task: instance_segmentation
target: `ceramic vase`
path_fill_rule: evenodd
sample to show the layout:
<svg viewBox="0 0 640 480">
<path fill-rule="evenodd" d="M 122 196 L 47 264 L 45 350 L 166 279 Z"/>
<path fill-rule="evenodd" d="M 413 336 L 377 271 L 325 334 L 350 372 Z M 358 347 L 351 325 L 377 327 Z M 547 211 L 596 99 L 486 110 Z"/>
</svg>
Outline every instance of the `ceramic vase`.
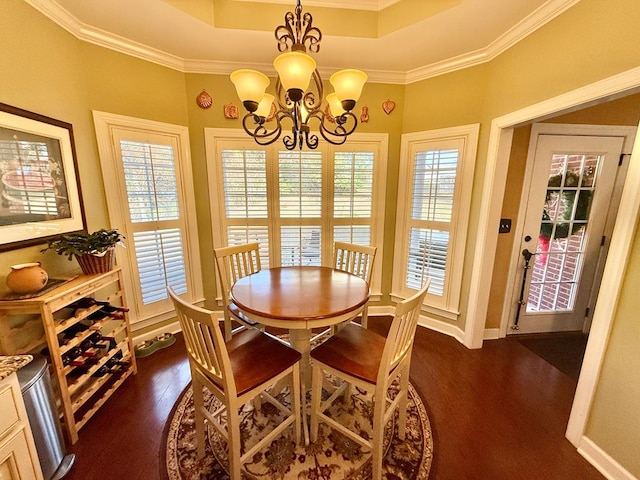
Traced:
<svg viewBox="0 0 640 480">
<path fill-rule="evenodd" d="M 48 274 L 41 266 L 40 262 L 34 262 L 15 265 L 11 266 L 11 272 L 7 275 L 6 282 L 8 288 L 13 292 L 21 294 L 38 292 L 45 287 L 48 281 Z"/>
</svg>

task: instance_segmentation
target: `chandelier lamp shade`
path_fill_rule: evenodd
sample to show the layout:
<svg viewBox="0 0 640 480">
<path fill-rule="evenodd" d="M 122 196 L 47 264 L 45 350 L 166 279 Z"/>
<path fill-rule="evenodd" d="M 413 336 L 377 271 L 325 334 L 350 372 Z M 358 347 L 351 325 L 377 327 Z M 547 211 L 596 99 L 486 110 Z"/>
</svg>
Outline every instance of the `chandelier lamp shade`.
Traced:
<svg viewBox="0 0 640 480">
<path fill-rule="evenodd" d="M 289 150 L 306 147 L 312 149 L 318 148 L 319 136 L 311 131 L 312 124 L 322 138 L 335 145 L 342 145 L 357 127 L 357 118 L 352 112 L 360 96 L 368 75 L 352 68 L 335 72 L 329 80 L 335 91 L 327 95 L 326 100 L 329 108 L 323 110 L 324 88 L 322 79 L 317 69 L 316 62 L 306 51 L 315 53 L 319 51 L 322 34 L 320 30 L 312 25 L 313 21 L 311 14 L 302 12 L 302 3 L 298 0 L 295 11 L 285 13 L 285 24 L 277 27 L 275 33 L 278 49 L 282 53 L 275 58 L 273 65 L 277 73 L 276 96 L 265 92 L 271 81 L 266 75 L 255 70 L 241 69 L 233 72 L 230 77 L 247 112 L 242 121 L 243 128 L 259 145 L 268 145 L 279 139 L 283 132 L 283 125 L 291 124 L 291 134 L 286 134 L 282 137 L 285 147 Z"/>
</svg>

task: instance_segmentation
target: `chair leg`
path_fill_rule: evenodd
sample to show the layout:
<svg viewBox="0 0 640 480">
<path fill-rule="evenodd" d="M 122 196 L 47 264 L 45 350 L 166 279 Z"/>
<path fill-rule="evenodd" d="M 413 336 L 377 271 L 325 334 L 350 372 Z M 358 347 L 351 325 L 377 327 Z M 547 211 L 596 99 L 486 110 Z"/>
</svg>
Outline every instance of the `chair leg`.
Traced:
<svg viewBox="0 0 640 480">
<path fill-rule="evenodd" d="M 386 406 L 386 392 L 379 384 L 375 391 L 374 399 L 372 453 L 372 480 L 382 480 L 383 441 L 385 424 L 384 423 L 384 414 Z"/>
<path fill-rule="evenodd" d="M 241 452 L 240 448 L 241 444 L 240 429 L 240 419 L 237 406 L 227 403 L 226 407 L 227 411 L 227 425 L 229 469 L 231 479 L 241 479 Z"/>
<path fill-rule="evenodd" d="M 368 307 L 366 304 L 361 315 L 361 327 L 365 328 L 365 330 L 368 326 Z"/>
<path fill-rule="evenodd" d="M 231 341 L 232 337 L 232 323 L 230 318 L 227 312 L 225 312 L 224 315 L 224 324 L 225 342 Z"/>
<path fill-rule="evenodd" d="M 409 372 L 409 368 L 405 367 L 402 372 L 401 375 L 398 395 L 403 395 L 398 403 L 399 414 L 398 421 L 398 433 L 401 440 L 405 439 L 407 419 L 408 394 Z"/>
<path fill-rule="evenodd" d="M 299 445 L 301 440 L 301 414 L 306 416 L 306 412 L 301 412 L 301 395 L 300 380 L 299 363 L 296 363 L 293 368 L 291 386 L 291 396 L 292 402 L 291 406 L 294 417 L 294 436 L 296 445 Z"/>
<path fill-rule="evenodd" d="M 318 364 L 313 364 L 312 383 L 313 381 L 312 390 L 311 419 L 310 430 L 311 442 L 317 441 L 318 431 L 318 412 L 320 408 L 322 393 L 323 378 L 324 374 L 321 368 Z"/>
<path fill-rule="evenodd" d="M 348 408 L 348 405 L 351 400 L 352 387 L 350 383 L 345 380 L 344 381 L 346 384 L 343 394 L 343 401 Z"/>
<path fill-rule="evenodd" d="M 206 430 L 205 421 L 205 417 L 203 413 L 204 406 L 203 385 L 197 380 L 197 376 L 192 374 L 192 385 L 194 402 L 196 434 L 197 458 L 200 459 L 204 457 L 205 451 L 205 434 Z"/>
</svg>

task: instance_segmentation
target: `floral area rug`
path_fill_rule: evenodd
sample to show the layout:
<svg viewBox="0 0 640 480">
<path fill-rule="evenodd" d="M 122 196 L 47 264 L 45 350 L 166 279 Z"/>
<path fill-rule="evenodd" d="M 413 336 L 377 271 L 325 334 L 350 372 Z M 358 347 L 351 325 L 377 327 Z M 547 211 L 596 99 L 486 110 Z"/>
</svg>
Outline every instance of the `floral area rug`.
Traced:
<svg viewBox="0 0 640 480">
<path fill-rule="evenodd" d="M 251 460 L 244 465 L 243 480 L 281 480 L 286 479 L 309 480 L 363 480 L 372 478 L 371 456 L 368 451 L 321 422 L 318 440 L 306 447 L 303 441 L 296 447 L 290 432 L 273 441 L 270 446 L 257 453 Z M 203 459 L 198 461 L 195 440 L 194 408 L 192 389 L 190 384 L 181 395 L 168 420 L 161 449 L 161 477 L 170 480 L 229 480 L 227 446 L 226 441 L 214 427 L 208 427 L 206 451 Z M 384 444 L 383 477 L 389 480 L 427 480 L 431 466 L 433 451 L 433 440 L 425 406 L 414 388 L 410 383 L 406 439 L 401 441 L 397 435 L 397 412 L 385 429 Z M 372 403 L 370 395 L 353 388 L 348 402 L 337 400 L 330 411 L 331 415 L 354 429 L 372 432 Z M 271 430 L 281 419 L 279 411 L 265 399 L 259 407 L 245 406 L 242 412 L 241 435 L 243 440 L 242 451 Z M 205 389 L 205 400 L 210 411 L 216 410 L 220 405 L 219 401 Z M 285 389 L 277 398 L 287 404 L 289 392 Z"/>
</svg>

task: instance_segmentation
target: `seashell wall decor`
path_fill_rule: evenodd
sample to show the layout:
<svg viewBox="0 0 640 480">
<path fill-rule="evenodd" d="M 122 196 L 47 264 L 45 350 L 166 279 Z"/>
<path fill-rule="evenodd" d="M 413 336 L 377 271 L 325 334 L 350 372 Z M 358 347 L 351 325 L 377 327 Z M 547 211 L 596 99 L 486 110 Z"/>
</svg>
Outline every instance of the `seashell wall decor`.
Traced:
<svg viewBox="0 0 640 480">
<path fill-rule="evenodd" d="M 201 93 L 196 97 L 196 103 L 199 107 L 203 109 L 207 109 L 210 108 L 213 104 L 213 100 L 212 98 L 204 88 Z"/>
</svg>

